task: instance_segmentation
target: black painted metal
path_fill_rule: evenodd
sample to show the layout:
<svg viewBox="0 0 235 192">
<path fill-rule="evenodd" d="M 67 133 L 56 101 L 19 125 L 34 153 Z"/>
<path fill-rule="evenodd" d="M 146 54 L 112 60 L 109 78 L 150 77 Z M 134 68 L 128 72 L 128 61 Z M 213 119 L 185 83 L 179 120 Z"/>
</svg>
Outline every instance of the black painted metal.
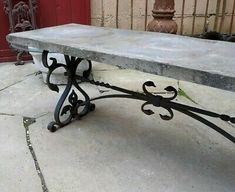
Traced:
<svg viewBox="0 0 235 192">
<path fill-rule="evenodd" d="M 220 114 L 205 110 L 177 103 L 173 101 L 177 96 L 177 90 L 173 87 L 169 86 L 165 88 L 165 91 L 172 92 L 173 96 L 171 97 L 164 97 L 160 95 L 150 93 L 147 89 L 149 87 L 156 87 L 152 81 L 148 81 L 143 84 L 143 93 L 136 92 L 115 86 L 105 83 L 87 79 L 88 75 L 91 71 L 91 63 L 89 60 L 89 67 L 88 71 L 84 72 L 82 76 L 76 75 L 76 71 L 78 64 L 84 59 L 72 57 L 65 55 L 66 64 L 57 63 L 56 58 L 51 58 L 52 64 L 49 66 L 47 62 L 47 56 L 48 52 L 44 50 L 43 55 L 43 65 L 49 69 L 47 78 L 47 82 L 50 89 L 58 92 L 59 90 L 58 86 L 50 83 L 50 77 L 53 71 L 59 67 L 63 67 L 66 71 L 68 78 L 68 82 L 64 91 L 56 107 L 54 115 L 55 121 L 49 124 L 48 129 L 55 132 L 56 128 L 62 127 L 70 123 L 74 119 L 85 115 L 91 111 L 95 110 L 95 105 L 91 103 L 93 101 L 108 98 L 125 98 L 138 100 L 145 101 L 141 108 L 141 110 L 147 115 L 151 115 L 155 113 L 152 110 L 147 108 L 148 105 L 152 105 L 156 107 L 162 107 L 168 111 L 169 115 L 164 115 L 160 114 L 160 118 L 164 120 L 171 120 L 174 116 L 173 110 L 178 111 L 197 120 L 213 129 L 234 143 L 235 143 L 235 138 L 230 134 L 219 127 L 213 123 L 198 115 L 199 114 L 221 119 L 221 120 L 235 124 L 235 117 L 231 117 L 224 114 Z M 91 84 L 104 87 L 109 88 L 122 93 L 123 94 L 114 94 L 96 97 L 91 99 L 82 88 L 78 85 L 77 81 L 88 82 Z M 84 96 L 84 100 L 79 100 L 77 95 L 73 89 L 71 93 L 72 85 Z M 64 121 L 60 121 L 60 116 L 64 115 L 68 112 L 70 113 L 69 117 Z M 62 107 L 67 97 L 70 104 Z M 78 113 L 78 107 L 83 107 L 82 112 Z"/>
<path fill-rule="evenodd" d="M 83 59 L 72 57 L 65 55 L 65 58 L 66 64 L 57 63 L 57 61 L 55 58 L 51 58 L 53 64 L 49 65 L 48 66 L 47 57 L 48 53 L 47 51 L 43 51 L 42 55 L 42 59 L 43 65 L 49 69 L 47 77 L 47 83 L 49 88 L 54 91 L 59 92 L 59 89 L 57 85 L 50 83 L 50 79 L 52 72 L 56 69 L 61 67 L 65 69 L 66 73 L 65 75 L 69 78 L 68 79 L 67 84 L 65 89 L 56 106 L 54 113 L 54 117 L 55 121 L 51 122 L 48 126 L 48 129 L 53 132 L 58 128 L 60 128 L 68 124 L 74 119 L 81 117 L 94 110 L 95 109 L 95 105 L 91 103 L 90 104 L 90 99 L 88 95 L 86 93 L 78 84 L 76 78 L 76 72 L 78 65 Z M 72 87 L 73 86 L 84 96 L 84 100 L 79 100 L 77 95 Z M 88 61 L 89 65 L 89 69 L 88 70 L 83 72 L 83 75 L 87 77 L 89 74 L 91 70 L 91 61 Z M 63 116 L 68 113 L 69 111 L 69 115 L 65 120 L 61 120 L 61 116 Z M 67 98 L 68 98 L 69 104 L 63 107 L 63 105 Z M 82 111 L 78 113 L 78 109 L 79 107 L 83 107 Z M 81 103 L 85 103 L 86 104 L 81 105 Z M 72 93 L 71 91 L 72 88 Z"/>
</svg>

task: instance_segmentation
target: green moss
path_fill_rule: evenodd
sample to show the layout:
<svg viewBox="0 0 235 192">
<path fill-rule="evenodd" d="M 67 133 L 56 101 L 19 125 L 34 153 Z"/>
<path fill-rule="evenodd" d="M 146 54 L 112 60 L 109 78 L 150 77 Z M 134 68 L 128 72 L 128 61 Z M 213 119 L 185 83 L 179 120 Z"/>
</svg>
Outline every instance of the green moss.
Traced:
<svg viewBox="0 0 235 192">
<path fill-rule="evenodd" d="M 178 90 L 178 96 L 180 96 L 184 97 L 192 102 L 196 104 L 199 104 L 191 98 L 185 91 L 180 88 Z"/>
</svg>

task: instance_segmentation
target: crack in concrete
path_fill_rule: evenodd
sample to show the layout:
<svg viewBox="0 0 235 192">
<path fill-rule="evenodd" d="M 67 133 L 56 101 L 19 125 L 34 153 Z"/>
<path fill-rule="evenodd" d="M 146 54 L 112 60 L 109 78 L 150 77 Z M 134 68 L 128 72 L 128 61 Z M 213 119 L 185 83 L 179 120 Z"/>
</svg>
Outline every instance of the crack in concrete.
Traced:
<svg viewBox="0 0 235 192">
<path fill-rule="evenodd" d="M 11 84 L 6 86 L 7 87 L 5 87 L 1 89 L 0 90 L 1 91 L 3 91 L 13 86 L 26 80 L 28 78 L 23 78 L 25 79 L 22 79 Z M 42 73 L 39 71 L 36 72 L 32 73 L 26 75 L 25 77 L 28 77 L 34 75 L 36 76 Z"/>
<path fill-rule="evenodd" d="M 10 113 L 6 113 L 0 112 L 0 116 L 18 116 L 23 117 L 23 115 L 16 114 Z M 38 119 L 45 116 L 51 112 L 45 112 L 47 113 L 38 114 L 38 115 L 33 118 Z"/>
<path fill-rule="evenodd" d="M 0 113 L 0 116 L 17 116 L 14 114 L 2 113 Z"/>
<path fill-rule="evenodd" d="M 5 90 L 15 85 L 24 81 L 26 79 L 21 79 L 23 80 L 20 80 L 9 85 L 1 89 L 0 90 L 1 91 Z"/>
<path fill-rule="evenodd" d="M 34 150 L 31 142 L 29 128 L 30 125 L 36 122 L 36 118 L 24 117 L 23 118 L 23 124 L 25 129 L 26 139 L 27 145 L 31 154 L 33 158 L 35 167 L 38 175 L 41 181 L 41 184 L 43 192 L 49 192 L 49 191 L 46 184 L 44 177 L 38 162 L 35 151 Z"/>
<path fill-rule="evenodd" d="M 51 112 L 47 112 L 42 114 L 41 114 L 35 117 L 35 119 L 38 119 L 45 116 Z"/>
<path fill-rule="evenodd" d="M 41 71 L 37 71 L 26 75 L 25 77 L 27 77 L 35 75 L 36 76 L 42 74 L 42 72 Z"/>
</svg>

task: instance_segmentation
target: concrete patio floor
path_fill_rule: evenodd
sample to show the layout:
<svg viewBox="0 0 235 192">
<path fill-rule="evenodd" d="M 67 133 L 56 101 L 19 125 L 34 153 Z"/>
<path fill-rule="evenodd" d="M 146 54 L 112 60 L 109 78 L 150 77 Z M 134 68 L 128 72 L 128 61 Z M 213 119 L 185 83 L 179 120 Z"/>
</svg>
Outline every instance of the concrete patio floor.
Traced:
<svg viewBox="0 0 235 192">
<path fill-rule="evenodd" d="M 58 192 L 167 192 L 200 192 L 204 191 L 223 192 L 235 192 L 235 145 L 214 131 L 199 122 L 176 112 L 173 121 L 164 121 L 160 119 L 158 114 L 164 110 L 154 108 L 155 115 L 147 116 L 141 112 L 142 102 L 130 100 L 109 99 L 96 102 L 96 110 L 80 120 L 76 121 L 54 133 L 50 133 L 47 129 L 47 124 L 53 120 L 53 113 L 59 94 L 49 90 L 42 80 L 42 76 L 36 73 L 37 69 L 30 63 L 23 66 L 15 66 L 11 63 L 0 63 L 0 70 L 0 192 L 23 192 L 28 191 L 39 192 L 43 191 Z M 165 86 L 172 85 L 183 90 L 186 94 L 178 97 L 177 101 L 222 113 L 235 115 L 235 93 L 160 77 L 104 65 L 96 64 L 93 71 L 93 79 L 101 81 L 107 81 L 112 84 L 140 91 L 143 82 L 150 79 L 157 83 L 157 90 L 162 90 Z M 113 91 L 84 83 L 80 85 L 92 96 L 107 94 Z M 235 135 L 235 126 L 215 119 L 211 119 L 231 134 Z"/>
</svg>

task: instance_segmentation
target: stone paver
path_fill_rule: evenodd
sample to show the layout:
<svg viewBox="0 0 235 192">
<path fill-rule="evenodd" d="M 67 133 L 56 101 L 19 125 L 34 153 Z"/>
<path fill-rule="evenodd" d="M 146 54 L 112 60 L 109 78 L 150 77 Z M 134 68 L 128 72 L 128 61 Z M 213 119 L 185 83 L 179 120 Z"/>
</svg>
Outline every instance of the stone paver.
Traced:
<svg viewBox="0 0 235 192">
<path fill-rule="evenodd" d="M 108 191 L 120 192 L 127 191 L 144 191 L 148 192 L 163 191 L 228 191 L 232 192 L 235 186 L 234 181 L 235 165 L 234 167 L 235 155 L 234 144 L 227 141 L 217 134 L 201 124 L 179 114 L 170 122 L 165 122 L 159 119 L 159 115 L 148 117 L 141 113 L 139 103 L 131 101 L 124 102 L 120 101 L 115 102 L 111 101 L 100 101 L 97 105 L 97 110 L 80 121 L 75 122 L 67 127 L 58 131 L 54 134 L 49 133 L 44 127 L 51 118 L 47 115 L 31 126 L 31 136 L 35 146 L 40 164 L 44 171 L 46 181 L 48 186 L 51 191 L 99 191 L 103 192 Z"/>
<path fill-rule="evenodd" d="M 41 192 L 42 188 L 35 168 L 33 160 L 26 144 L 25 131 L 23 124 L 23 118 L 19 116 L 12 116 L 0 115 L 0 192 L 23 192 L 28 191 Z"/>
<path fill-rule="evenodd" d="M 36 72 L 39 71 L 32 65 L 23 66 L 20 68 L 16 68 L 16 66 L 12 63 L 1 63 L 0 66 L 1 71 L 0 82 L 0 90 L 7 88 L 12 85 L 17 84 L 17 82 L 21 82 L 25 78 L 28 76 L 32 75 Z"/>
</svg>

